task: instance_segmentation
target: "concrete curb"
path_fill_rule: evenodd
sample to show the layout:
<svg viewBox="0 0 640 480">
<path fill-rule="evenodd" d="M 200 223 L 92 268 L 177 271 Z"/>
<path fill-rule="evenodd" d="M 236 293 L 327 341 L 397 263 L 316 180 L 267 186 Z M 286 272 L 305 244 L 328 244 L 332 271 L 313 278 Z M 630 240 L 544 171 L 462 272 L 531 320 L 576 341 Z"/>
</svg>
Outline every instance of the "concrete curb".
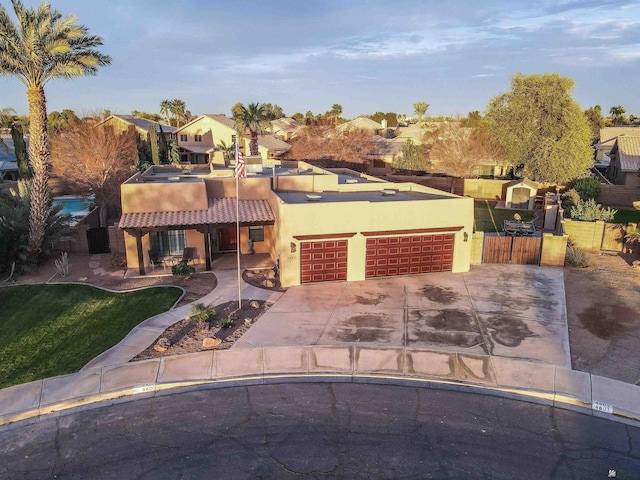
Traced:
<svg viewBox="0 0 640 480">
<path fill-rule="evenodd" d="M 510 398 L 567 409 L 640 427 L 640 388 L 633 385 L 555 366 L 515 359 L 407 348 L 354 345 L 313 345 L 252 348 L 237 350 L 211 351 L 86 369 L 74 374 L 45 379 L 0 390 L 0 425 L 32 421 L 49 414 L 64 414 L 126 401 L 196 389 L 296 382 L 343 382 L 406 385 L 458 390 Z"/>
</svg>

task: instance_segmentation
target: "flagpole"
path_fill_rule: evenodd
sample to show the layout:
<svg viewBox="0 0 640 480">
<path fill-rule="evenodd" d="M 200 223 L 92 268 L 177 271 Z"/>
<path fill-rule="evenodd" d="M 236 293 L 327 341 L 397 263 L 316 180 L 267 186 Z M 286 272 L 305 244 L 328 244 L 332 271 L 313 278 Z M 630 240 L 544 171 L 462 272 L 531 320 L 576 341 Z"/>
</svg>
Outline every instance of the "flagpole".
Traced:
<svg viewBox="0 0 640 480">
<path fill-rule="evenodd" d="M 235 179 L 236 193 L 236 222 L 237 232 L 237 272 L 238 294 L 238 308 L 241 309 L 242 308 L 241 299 L 241 284 L 240 261 L 240 233 L 239 210 L 239 177 L 241 173 L 239 170 L 239 147 L 237 139 L 235 151 L 236 155 Z"/>
</svg>

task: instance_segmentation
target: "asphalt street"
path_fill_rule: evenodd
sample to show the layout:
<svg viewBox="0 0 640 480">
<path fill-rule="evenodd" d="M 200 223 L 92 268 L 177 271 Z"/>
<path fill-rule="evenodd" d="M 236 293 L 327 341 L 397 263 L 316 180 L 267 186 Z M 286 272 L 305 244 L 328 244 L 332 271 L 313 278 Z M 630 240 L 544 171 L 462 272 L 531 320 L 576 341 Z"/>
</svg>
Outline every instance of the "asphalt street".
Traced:
<svg viewBox="0 0 640 480">
<path fill-rule="evenodd" d="M 609 478 L 613 470 L 617 479 L 640 478 L 640 428 L 540 405 L 470 393 L 421 388 L 343 383 L 301 383 L 204 390 L 139 400 L 58 417 L 46 417 L 34 424 L 0 427 L 0 479 L 145 479 L 328 478 L 563 479 Z"/>
</svg>

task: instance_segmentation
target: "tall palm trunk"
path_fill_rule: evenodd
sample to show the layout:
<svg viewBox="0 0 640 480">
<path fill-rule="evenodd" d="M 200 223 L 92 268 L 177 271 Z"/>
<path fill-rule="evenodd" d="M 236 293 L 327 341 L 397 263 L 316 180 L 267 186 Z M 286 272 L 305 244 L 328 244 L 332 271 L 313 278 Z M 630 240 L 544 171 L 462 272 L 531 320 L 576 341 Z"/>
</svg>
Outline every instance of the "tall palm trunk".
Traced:
<svg viewBox="0 0 640 480">
<path fill-rule="evenodd" d="M 50 151 L 47 130 L 46 100 L 43 87 L 36 87 L 27 89 L 27 94 L 29 106 L 30 130 L 29 157 L 33 172 L 33 177 L 31 191 L 31 201 L 29 221 L 29 255 L 33 261 L 37 260 L 41 250 L 50 206 L 50 198 L 48 185 L 50 157 Z"/>
<path fill-rule="evenodd" d="M 252 156 L 256 156 L 259 154 L 258 145 L 258 132 L 251 129 L 250 133 L 251 137 L 250 144 L 250 152 Z"/>
</svg>

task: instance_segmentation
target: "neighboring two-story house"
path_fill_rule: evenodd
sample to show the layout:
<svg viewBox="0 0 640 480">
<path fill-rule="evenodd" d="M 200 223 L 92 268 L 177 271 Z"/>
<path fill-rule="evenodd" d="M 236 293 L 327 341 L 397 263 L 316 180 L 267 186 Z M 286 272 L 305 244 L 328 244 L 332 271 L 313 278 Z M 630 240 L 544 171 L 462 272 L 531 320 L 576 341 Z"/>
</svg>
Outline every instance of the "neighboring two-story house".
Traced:
<svg viewBox="0 0 640 480">
<path fill-rule="evenodd" d="M 213 161 L 216 148 L 222 140 L 227 146 L 234 145 L 237 134 L 234 120 L 222 114 L 206 114 L 200 116 L 178 129 L 177 138 L 182 162 L 195 164 L 206 163 Z M 260 155 L 265 159 L 273 159 L 278 158 L 289 149 L 290 145 L 270 133 L 258 136 L 258 147 Z M 240 147 L 246 155 L 249 151 L 249 135 L 245 134 L 241 140 Z M 220 159 L 216 159 L 214 163 L 225 163 Z"/>
<path fill-rule="evenodd" d="M 134 128 L 141 138 L 146 140 L 151 125 L 154 125 L 157 133 L 159 134 L 161 129 L 167 141 L 176 141 L 176 132 L 179 128 L 151 120 L 137 117 L 132 115 L 115 115 L 111 115 L 101 122 L 100 122 L 95 126 L 108 126 L 113 128 L 117 131 L 126 131 L 131 128 Z"/>
</svg>

